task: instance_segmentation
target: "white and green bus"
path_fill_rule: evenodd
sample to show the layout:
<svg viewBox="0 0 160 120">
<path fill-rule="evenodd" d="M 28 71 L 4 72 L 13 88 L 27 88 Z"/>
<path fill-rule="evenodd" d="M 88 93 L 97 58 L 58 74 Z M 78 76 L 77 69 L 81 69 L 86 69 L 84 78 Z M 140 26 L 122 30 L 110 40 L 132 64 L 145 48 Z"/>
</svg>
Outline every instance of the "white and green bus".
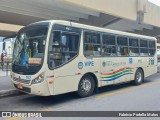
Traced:
<svg viewBox="0 0 160 120">
<path fill-rule="evenodd" d="M 145 77 L 149 76 L 157 72 L 156 38 L 123 32 L 112 30 L 96 27 L 66 21 L 56 20 L 51 21 L 44 21 L 31 24 L 25 27 L 18 32 L 14 47 L 12 66 L 11 78 L 13 83 L 16 88 L 27 93 L 32 94 L 43 96 L 57 95 L 60 94 L 76 91 L 80 97 L 86 97 L 92 95 L 97 88 L 104 86 L 126 82 L 130 81 L 138 85 L 143 82 Z"/>
</svg>

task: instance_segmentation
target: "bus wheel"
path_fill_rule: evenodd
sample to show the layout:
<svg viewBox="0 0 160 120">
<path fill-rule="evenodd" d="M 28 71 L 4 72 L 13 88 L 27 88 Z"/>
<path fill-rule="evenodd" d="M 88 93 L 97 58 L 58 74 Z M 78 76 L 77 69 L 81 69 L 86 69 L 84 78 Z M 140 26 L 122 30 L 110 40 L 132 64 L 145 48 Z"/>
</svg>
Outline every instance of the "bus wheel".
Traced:
<svg viewBox="0 0 160 120">
<path fill-rule="evenodd" d="M 95 83 L 93 77 L 91 75 L 87 74 L 88 75 L 83 76 L 80 81 L 78 87 L 78 95 L 81 97 L 87 97 L 93 94 L 93 92 L 95 88 Z"/>
<path fill-rule="evenodd" d="M 141 69 L 137 69 L 136 73 L 135 74 L 134 84 L 136 85 L 140 85 L 143 81 L 144 79 L 144 75 L 142 70 Z"/>
</svg>

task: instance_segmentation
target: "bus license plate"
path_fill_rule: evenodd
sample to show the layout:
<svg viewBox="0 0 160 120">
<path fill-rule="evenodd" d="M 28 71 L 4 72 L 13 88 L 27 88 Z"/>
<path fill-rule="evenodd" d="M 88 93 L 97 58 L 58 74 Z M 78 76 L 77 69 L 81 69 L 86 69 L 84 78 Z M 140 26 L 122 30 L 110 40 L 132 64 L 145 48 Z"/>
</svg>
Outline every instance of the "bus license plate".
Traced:
<svg viewBox="0 0 160 120">
<path fill-rule="evenodd" d="M 19 85 L 18 83 L 17 88 L 22 89 L 23 89 L 23 87 L 20 83 Z"/>
</svg>

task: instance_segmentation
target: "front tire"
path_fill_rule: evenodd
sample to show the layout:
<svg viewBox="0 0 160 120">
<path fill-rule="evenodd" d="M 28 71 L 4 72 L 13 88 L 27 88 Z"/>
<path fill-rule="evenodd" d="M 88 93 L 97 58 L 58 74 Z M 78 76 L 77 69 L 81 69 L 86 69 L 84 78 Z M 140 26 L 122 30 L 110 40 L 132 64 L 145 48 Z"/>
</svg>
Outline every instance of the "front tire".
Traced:
<svg viewBox="0 0 160 120">
<path fill-rule="evenodd" d="M 83 76 L 80 81 L 78 87 L 78 93 L 79 97 L 83 97 L 81 98 L 91 96 L 93 94 L 95 87 L 95 83 L 93 77 L 91 75 L 87 74 L 88 75 Z"/>
<path fill-rule="evenodd" d="M 139 85 L 142 84 L 143 80 L 144 82 L 144 74 L 142 70 L 141 69 L 137 69 L 136 74 L 135 72 L 135 77 L 134 81 L 133 81 L 135 85 Z"/>
</svg>

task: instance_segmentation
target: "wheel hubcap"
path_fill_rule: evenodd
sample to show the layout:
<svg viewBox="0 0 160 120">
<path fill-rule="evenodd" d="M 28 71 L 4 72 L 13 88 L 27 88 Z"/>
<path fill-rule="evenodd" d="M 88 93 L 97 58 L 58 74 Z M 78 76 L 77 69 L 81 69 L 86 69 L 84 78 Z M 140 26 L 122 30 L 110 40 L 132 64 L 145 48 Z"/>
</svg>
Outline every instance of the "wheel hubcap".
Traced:
<svg viewBox="0 0 160 120">
<path fill-rule="evenodd" d="M 140 82 L 142 81 L 142 75 L 139 71 L 136 76 L 137 81 Z"/>
<path fill-rule="evenodd" d="M 86 93 L 90 91 L 91 87 L 91 83 L 89 79 L 84 79 L 83 81 L 82 79 L 81 87 L 82 91 L 86 92 Z"/>
</svg>

